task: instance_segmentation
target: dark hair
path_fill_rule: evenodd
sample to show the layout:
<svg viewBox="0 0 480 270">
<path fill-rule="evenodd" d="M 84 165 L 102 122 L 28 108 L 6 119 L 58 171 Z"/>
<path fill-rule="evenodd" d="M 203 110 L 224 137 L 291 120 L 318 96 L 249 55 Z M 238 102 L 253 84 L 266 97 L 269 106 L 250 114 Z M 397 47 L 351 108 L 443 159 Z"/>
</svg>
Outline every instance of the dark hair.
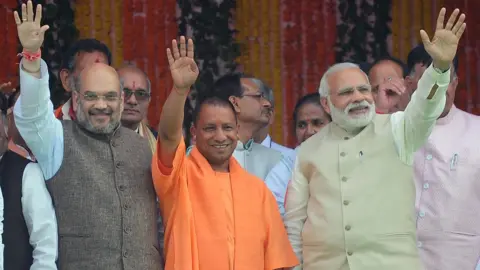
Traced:
<svg viewBox="0 0 480 270">
<path fill-rule="evenodd" d="M 377 59 L 371 64 L 366 66 L 364 66 L 362 70 L 366 71 L 365 73 L 368 75 L 372 68 L 379 63 L 389 61 L 394 63 L 401 67 L 402 71 L 402 78 L 403 76 L 405 78 L 408 74 L 408 70 L 407 66 L 404 62 L 397 58 L 390 56 L 385 56 Z"/>
<path fill-rule="evenodd" d="M 0 92 L 0 110 L 1 112 L 4 116 L 7 115 L 8 108 L 8 99 L 4 92 Z"/>
<path fill-rule="evenodd" d="M 196 125 L 198 118 L 199 115 L 203 106 L 204 105 L 208 105 L 219 106 L 223 107 L 230 108 L 235 117 L 235 120 L 237 120 L 235 110 L 232 104 L 228 99 L 224 99 L 220 97 L 219 97 L 213 93 L 204 93 L 202 94 L 198 94 L 196 101 L 195 107 L 193 111 L 192 117 L 192 121 L 194 125 Z"/>
<path fill-rule="evenodd" d="M 433 60 L 432 59 L 425 49 L 423 44 L 419 44 L 409 52 L 407 60 L 408 73 L 409 75 L 413 73 L 416 64 L 421 64 L 425 66 L 427 66 L 431 64 Z M 458 69 L 458 55 L 455 55 L 454 59 L 453 60 L 454 73 L 456 76 Z"/>
<path fill-rule="evenodd" d="M 12 108 L 14 106 L 17 99 L 20 93 L 20 86 L 18 86 L 15 91 L 10 94 L 7 99 L 7 108 Z"/>
<path fill-rule="evenodd" d="M 314 104 L 319 106 L 323 108 L 320 103 L 320 95 L 317 91 L 316 93 L 313 93 L 305 95 L 298 100 L 294 108 L 293 115 L 293 129 L 295 132 L 298 119 L 298 112 L 300 108 L 307 104 Z"/>
<path fill-rule="evenodd" d="M 227 74 L 221 77 L 215 82 L 213 86 L 213 90 L 211 94 L 224 100 L 228 101 L 230 96 L 242 97 L 244 93 L 244 90 L 241 85 L 241 79 L 245 76 L 240 73 L 230 73 L 232 74 Z"/>
<path fill-rule="evenodd" d="M 112 56 L 110 51 L 108 47 L 103 43 L 96 39 L 80 39 L 71 46 L 66 52 L 63 57 L 61 65 L 59 71 L 65 69 L 71 72 L 74 70 L 76 62 L 76 57 L 78 53 L 82 52 L 86 52 L 90 53 L 95 52 L 100 52 L 106 55 L 109 66 L 112 62 Z"/>
</svg>

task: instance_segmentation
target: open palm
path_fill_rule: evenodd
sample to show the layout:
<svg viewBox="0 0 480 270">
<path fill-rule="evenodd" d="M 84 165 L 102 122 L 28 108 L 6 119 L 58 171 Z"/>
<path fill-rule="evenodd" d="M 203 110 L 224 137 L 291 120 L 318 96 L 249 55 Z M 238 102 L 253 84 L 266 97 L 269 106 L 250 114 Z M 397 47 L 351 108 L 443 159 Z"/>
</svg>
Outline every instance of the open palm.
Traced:
<svg viewBox="0 0 480 270">
<path fill-rule="evenodd" d="M 194 45 L 191 39 L 188 40 L 188 47 L 186 43 L 185 37 L 182 36 L 180 39 L 180 50 L 178 47 L 176 40 L 172 40 L 172 50 L 167 49 L 167 56 L 169 64 L 174 85 L 177 90 L 181 90 L 188 91 L 195 82 L 199 74 L 199 70 L 194 60 Z"/>
<path fill-rule="evenodd" d="M 465 15 L 461 14 L 457 22 L 457 18 L 459 14 L 459 10 L 455 9 L 444 27 L 444 24 L 446 9 L 442 8 L 438 16 L 436 28 L 434 36 L 431 41 L 427 33 L 423 29 L 420 33 L 425 49 L 435 62 L 450 64 L 455 57 L 460 39 L 466 28 L 466 24 L 464 23 Z"/>
<path fill-rule="evenodd" d="M 17 27 L 18 36 L 22 46 L 26 51 L 35 52 L 39 50 L 43 43 L 45 31 L 49 29 L 48 25 L 41 26 L 42 10 L 42 6 L 37 4 L 36 13 L 34 15 L 32 1 L 28 1 L 26 5 L 22 3 L 22 19 L 20 19 L 18 12 L 14 11 L 14 17 Z"/>
</svg>

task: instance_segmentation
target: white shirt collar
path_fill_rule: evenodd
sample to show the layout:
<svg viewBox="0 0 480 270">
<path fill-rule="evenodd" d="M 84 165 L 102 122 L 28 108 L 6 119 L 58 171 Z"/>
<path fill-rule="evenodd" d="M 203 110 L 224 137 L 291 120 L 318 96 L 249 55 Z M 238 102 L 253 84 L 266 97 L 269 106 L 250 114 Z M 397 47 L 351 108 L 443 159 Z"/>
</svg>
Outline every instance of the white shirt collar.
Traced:
<svg viewBox="0 0 480 270">
<path fill-rule="evenodd" d="M 265 146 L 266 147 L 271 148 L 272 141 L 270 136 L 268 133 L 267 136 L 261 143 L 261 145 Z"/>
</svg>

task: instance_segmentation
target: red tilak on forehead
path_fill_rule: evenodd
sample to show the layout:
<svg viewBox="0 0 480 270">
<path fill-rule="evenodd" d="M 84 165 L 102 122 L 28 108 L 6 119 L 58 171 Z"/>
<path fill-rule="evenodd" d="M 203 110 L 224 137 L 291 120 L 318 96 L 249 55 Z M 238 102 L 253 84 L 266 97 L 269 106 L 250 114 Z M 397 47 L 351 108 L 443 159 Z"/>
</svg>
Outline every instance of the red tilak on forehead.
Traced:
<svg viewBox="0 0 480 270">
<path fill-rule="evenodd" d="M 137 88 L 136 87 L 136 83 L 137 82 L 133 81 L 133 89 Z"/>
</svg>

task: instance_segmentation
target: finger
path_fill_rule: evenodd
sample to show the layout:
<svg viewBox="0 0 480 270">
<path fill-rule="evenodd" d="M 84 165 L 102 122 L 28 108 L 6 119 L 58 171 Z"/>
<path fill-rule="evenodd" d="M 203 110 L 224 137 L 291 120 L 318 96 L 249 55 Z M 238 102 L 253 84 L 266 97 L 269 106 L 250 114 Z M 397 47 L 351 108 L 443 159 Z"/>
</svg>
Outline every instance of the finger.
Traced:
<svg viewBox="0 0 480 270">
<path fill-rule="evenodd" d="M 406 89 L 403 83 L 397 80 L 391 82 L 392 88 L 394 88 L 401 94 L 403 94 L 404 93 Z"/>
<path fill-rule="evenodd" d="M 178 60 L 180 57 L 180 55 L 177 42 L 174 38 L 174 40 L 172 40 L 172 44 L 173 56 L 175 60 Z"/>
<path fill-rule="evenodd" d="M 187 53 L 187 57 L 192 58 L 194 58 L 194 44 L 192 39 L 188 39 Z"/>
<path fill-rule="evenodd" d="M 456 35 L 458 39 L 460 39 L 464 32 L 466 28 L 466 23 L 463 23 L 458 31 L 457 31 Z"/>
<path fill-rule="evenodd" d="M 41 24 L 42 14 L 42 5 L 38 4 L 36 8 L 35 19 L 35 24 L 36 22 L 39 26 Z"/>
<path fill-rule="evenodd" d="M 428 35 L 424 30 L 420 30 L 420 34 L 422 41 L 424 45 L 425 46 L 429 46 L 431 43 L 430 39 Z"/>
<path fill-rule="evenodd" d="M 168 47 L 167 50 L 166 50 L 168 62 L 170 67 L 174 64 L 175 61 L 172 54 L 171 50 Z"/>
<path fill-rule="evenodd" d="M 456 20 L 459 13 L 459 9 L 455 9 L 451 15 L 445 27 L 446 30 L 451 30 Z"/>
<path fill-rule="evenodd" d="M 442 8 L 439 13 L 437 20 L 436 30 L 437 28 L 437 30 L 445 28 L 444 27 L 444 22 L 446 11 L 446 9 L 444 8 Z"/>
<path fill-rule="evenodd" d="M 21 8 L 22 14 L 22 21 L 24 21 L 22 22 L 27 21 L 27 8 L 26 4 L 22 4 Z"/>
<path fill-rule="evenodd" d="M 14 16 L 15 22 L 17 25 L 17 26 L 21 25 L 22 22 L 17 11 L 14 11 Z"/>
<path fill-rule="evenodd" d="M 27 19 L 29 22 L 33 22 L 34 13 L 33 10 L 33 6 L 32 1 L 29 0 L 27 3 Z"/>
<path fill-rule="evenodd" d="M 186 55 L 186 43 L 185 38 L 186 37 L 182 36 L 180 38 L 180 55 L 181 57 L 185 57 Z"/>
<path fill-rule="evenodd" d="M 49 29 L 49 26 L 47 25 L 45 25 L 40 28 L 40 33 L 43 34 Z"/>
<path fill-rule="evenodd" d="M 465 19 L 465 14 L 461 14 L 457 22 L 452 29 L 452 31 L 455 35 L 456 34 L 462 25 Z"/>
</svg>

